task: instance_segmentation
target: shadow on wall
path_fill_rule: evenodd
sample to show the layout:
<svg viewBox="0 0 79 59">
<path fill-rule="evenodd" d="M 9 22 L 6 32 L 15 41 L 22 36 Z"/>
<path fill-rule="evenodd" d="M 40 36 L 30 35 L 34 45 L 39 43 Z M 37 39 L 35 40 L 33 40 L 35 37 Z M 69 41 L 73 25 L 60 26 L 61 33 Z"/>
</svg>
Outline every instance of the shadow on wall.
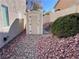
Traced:
<svg viewBox="0 0 79 59">
<path fill-rule="evenodd" d="M 2 46 L 2 42 L 3 44 L 7 39 L 6 38 L 7 32 L 0 32 L 0 47 Z M 4 35 L 4 36 L 3 37 L 3 35 Z"/>
<path fill-rule="evenodd" d="M 24 19 L 19 20 L 21 19 L 16 19 L 10 28 L 8 35 L 9 35 L 10 39 L 12 39 L 22 32 L 24 29 Z"/>
<path fill-rule="evenodd" d="M 24 29 L 24 19 L 15 19 L 15 20 L 11 26 L 10 25 L 9 32 L 0 32 L 0 49 L 2 47 L 11 40 L 21 33 Z"/>
</svg>

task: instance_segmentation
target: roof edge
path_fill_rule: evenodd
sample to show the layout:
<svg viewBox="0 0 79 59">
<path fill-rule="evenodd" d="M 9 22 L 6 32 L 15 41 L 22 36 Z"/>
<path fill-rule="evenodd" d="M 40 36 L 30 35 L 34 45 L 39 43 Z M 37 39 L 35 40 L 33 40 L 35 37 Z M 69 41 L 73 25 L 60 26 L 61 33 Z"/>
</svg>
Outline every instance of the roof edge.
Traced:
<svg viewBox="0 0 79 59">
<path fill-rule="evenodd" d="M 58 0 L 54 7 L 55 8 L 60 1 L 61 0 Z"/>
</svg>

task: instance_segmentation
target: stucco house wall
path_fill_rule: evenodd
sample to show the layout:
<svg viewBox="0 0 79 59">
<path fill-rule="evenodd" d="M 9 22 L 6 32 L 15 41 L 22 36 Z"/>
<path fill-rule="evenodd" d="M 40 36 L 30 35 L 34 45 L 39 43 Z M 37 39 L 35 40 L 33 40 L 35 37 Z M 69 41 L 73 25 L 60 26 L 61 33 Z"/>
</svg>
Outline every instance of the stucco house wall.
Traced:
<svg viewBox="0 0 79 59">
<path fill-rule="evenodd" d="M 14 0 L 0 0 L 0 6 L 1 7 L 1 5 L 4 5 L 8 7 L 9 19 L 9 24 L 12 24 L 15 19 L 19 17 L 19 14 L 21 14 L 23 18 L 24 12 L 25 14 L 26 5 L 26 1 L 24 0 L 18 0 L 20 1 Z M 0 13 L 2 13 L 2 10 L 0 10 Z M 0 15 L 1 17 L 0 18 L 2 18 L 2 14 Z M 2 22 L 1 20 L 3 19 L 0 20 Z M 1 8 L 0 8 L 0 9 L 1 9 Z"/>
<path fill-rule="evenodd" d="M 43 34 L 43 13 L 40 11 L 31 11 L 27 12 L 26 18 L 27 17 L 26 30 L 27 31 L 26 34 Z"/>
<path fill-rule="evenodd" d="M 25 10 L 26 10 L 26 0 L 0 0 L 0 48 L 2 47 L 6 44 L 11 40 L 16 37 L 19 34 L 24 30 L 24 24 L 26 24 L 26 23 L 24 23 L 26 19 Z M 1 5 L 4 5 L 8 7 L 8 13 L 9 13 L 9 26 L 7 26 L 5 27 L 3 26 L 3 15 L 2 15 L 2 9 L 1 9 Z M 4 40 L 4 38 L 7 38 Z M 7 40 L 5 41 L 5 40 Z"/>
<path fill-rule="evenodd" d="M 61 9 L 60 10 L 68 8 L 76 4 L 78 0 L 58 0 L 57 4 L 55 6 L 55 10 Z"/>
<path fill-rule="evenodd" d="M 54 22 L 57 18 L 67 15 L 74 13 L 79 13 L 79 9 L 78 8 L 79 6 L 77 5 L 76 5 L 72 6 L 72 7 L 61 10 L 50 14 L 51 18 L 50 16 L 51 19 L 50 22 Z"/>
<path fill-rule="evenodd" d="M 51 13 L 50 15 L 51 21 L 49 22 L 54 22 L 57 18 L 63 16 L 74 13 L 79 13 L 79 0 L 58 0 L 58 1 L 55 6 L 54 9 L 55 7 L 55 12 Z"/>
<path fill-rule="evenodd" d="M 50 17 L 51 12 L 49 15 L 44 15 L 43 18 L 43 24 L 45 24 L 50 22 L 50 19 L 51 15 Z"/>
</svg>

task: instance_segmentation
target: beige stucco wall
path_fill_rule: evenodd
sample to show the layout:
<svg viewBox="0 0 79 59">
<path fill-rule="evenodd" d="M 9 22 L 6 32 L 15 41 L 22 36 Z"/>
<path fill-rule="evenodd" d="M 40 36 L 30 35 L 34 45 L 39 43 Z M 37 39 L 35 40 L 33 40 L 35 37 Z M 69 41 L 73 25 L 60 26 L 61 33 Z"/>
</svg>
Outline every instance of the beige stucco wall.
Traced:
<svg viewBox="0 0 79 59">
<path fill-rule="evenodd" d="M 54 22 L 57 18 L 63 16 L 74 13 L 78 13 L 79 11 L 79 7 L 78 9 L 79 6 L 77 5 L 75 5 L 69 8 L 58 11 L 50 14 L 51 18 L 50 22 Z"/>
<path fill-rule="evenodd" d="M 27 12 L 27 16 L 26 14 L 27 18 L 26 29 L 27 32 L 25 33 L 29 34 L 30 29 L 29 26 L 31 26 L 31 34 L 43 34 L 43 13 L 39 11 L 31 11 Z M 29 25 L 29 23 L 30 23 L 30 24 Z"/>
<path fill-rule="evenodd" d="M 23 19 L 16 19 L 12 25 L 10 26 L 12 27 L 7 28 L 9 27 L 3 28 L 2 27 L 2 32 L 0 29 L 0 48 L 4 46 L 6 44 L 11 40 L 14 38 L 24 30 L 23 26 L 25 25 L 23 25 L 24 23 Z M 4 41 L 4 37 L 8 38 L 6 39 L 8 40 Z M 5 30 L 7 31 L 4 31 Z"/>
<path fill-rule="evenodd" d="M 25 26 L 26 22 L 25 24 L 26 18 L 25 11 L 26 7 L 26 3 L 25 0 L 18 0 L 20 1 L 16 0 L 0 0 L 0 49 L 2 47 L 7 43 L 14 38 L 24 30 Z M 1 5 L 4 5 L 8 7 L 9 17 L 9 21 L 10 25 L 6 27 L 3 26 L 3 21 L 2 23 L 3 18 L 2 20 L 2 14 Z M 7 41 L 4 42 L 3 38 L 6 37 L 7 37 L 8 35 L 8 37 Z M 22 14 L 19 16 L 22 16 L 22 19 L 15 19 L 18 18 L 19 14 Z"/>
<path fill-rule="evenodd" d="M 77 0 L 60 0 L 57 5 L 56 4 L 55 10 L 60 9 L 62 10 L 63 9 L 69 8 L 70 7 L 77 3 Z"/>
<path fill-rule="evenodd" d="M 43 24 L 45 24 L 50 22 L 50 16 L 51 18 L 50 14 L 48 15 L 44 15 L 43 18 Z"/>
<path fill-rule="evenodd" d="M 25 14 L 26 4 L 26 0 L 18 0 L 20 1 L 16 0 L 0 0 L 0 6 L 3 5 L 7 6 L 8 7 L 9 15 L 9 23 L 12 24 L 15 19 L 18 18 L 18 15 L 21 14 L 23 18 L 24 12 Z M 2 12 L 1 9 L 0 12 Z M 1 16 L 2 16 L 2 15 L 1 14 Z M 1 22 L 2 22 L 2 21 L 1 20 Z"/>
</svg>

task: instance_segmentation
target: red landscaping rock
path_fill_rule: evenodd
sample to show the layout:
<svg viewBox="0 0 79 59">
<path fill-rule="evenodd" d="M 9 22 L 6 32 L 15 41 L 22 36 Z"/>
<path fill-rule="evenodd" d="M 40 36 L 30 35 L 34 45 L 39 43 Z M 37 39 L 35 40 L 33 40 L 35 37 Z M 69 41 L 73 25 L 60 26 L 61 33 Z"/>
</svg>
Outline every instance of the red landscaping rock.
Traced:
<svg viewBox="0 0 79 59">
<path fill-rule="evenodd" d="M 26 35 L 26 32 L 25 31 L 22 33 L 13 40 L 7 44 L 1 49 L 0 50 L 0 59 L 79 59 L 79 34 L 77 34 L 77 35 L 73 37 L 63 38 L 60 39 L 55 36 L 50 34 L 40 35 Z"/>
<path fill-rule="evenodd" d="M 36 45 L 38 46 L 36 46 L 37 50 L 37 58 L 40 59 L 79 59 L 79 34 L 75 35 L 77 36 L 72 37 L 59 39 L 57 38 L 45 37 L 39 40 Z"/>
</svg>

